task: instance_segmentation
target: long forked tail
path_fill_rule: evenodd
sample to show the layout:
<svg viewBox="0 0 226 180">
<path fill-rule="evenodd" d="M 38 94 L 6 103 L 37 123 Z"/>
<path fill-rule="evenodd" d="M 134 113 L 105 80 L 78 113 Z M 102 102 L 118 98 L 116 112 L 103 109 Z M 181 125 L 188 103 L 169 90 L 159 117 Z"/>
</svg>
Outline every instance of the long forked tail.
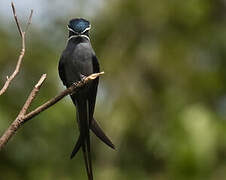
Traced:
<svg viewBox="0 0 226 180">
<path fill-rule="evenodd" d="M 105 134 L 104 132 L 100 127 L 95 119 L 92 119 L 90 126 L 90 128 L 97 137 L 107 145 L 113 149 L 115 149 L 115 147 L 113 143 L 111 141 Z M 70 157 L 72 159 L 76 154 L 80 148 L 82 144 L 82 142 L 81 135 L 80 135 L 75 145 Z"/>
<path fill-rule="evenodd" d="M 95 135 L 99 138 L 106 144 L 110 147 L 114 149 L 115 149 L 115 147 L 113 143 L 111 141 L 105 134 L 93 117 L 91 121 L 89 121 L 88 102 L 89 101 L 80 101 L 77 105 L 77 116 L 79 124 L 80 132 L 80 134 L 76 144 L 73 150 L 71 155 L 71 159 L 73 158 L 80 148 L 81 146 L 82 148 L 83 154 L 85 162 L 86 169 L 89 180 L 93 180 L 92 164 L 91 160 L 90 141 L 90 133 L 89 129 L 91 129 Z"/>
<path fill-rule="evenodd" d="M 100 140 L 113 149 L 116 149 L 115 146 L 110 139 L 106 136 L 104 132 L 100 127 L 95 119 L 92 119 L 90 126 L 90 128 L 93 132 Z M 80 135 L 74 147 L 70 157 L 72 159 L 76 154 L 80 148 L 82 144 L 82 142 L 81 135 Z"/>
<path fill-rule="evenodd" d="M 77 106 L 77 110 L 78 116 L 77 116 L 80 128 L 80 136 L 76 144 L 71 156 L 72 158 L 74 154 L 75 155 L 79 148 L 79 146 L 82 146 L 82 149 L 85 162 L 86 169 L 89 180 L 93 180 L 92 164 L 91 160 L 90 141 L 89 121 L 88 102 L 87 100 L 86 100 L 80 100 Z"/>
<path fill-rule="evenodd" d="M 86 141 L 82 141 L 81 135 L 80 135 L 74 148 L 70 157 L 72 159 L 78 151 L 82 145 L 82 150 L 85 162 L 86 169 L 88 176 L 88 177 L 92 179 L 92 177 L 89 177 L 93 174 L 89 172 L 92 171 L 91 159 L 90 152 L 90 143 L 85 144 Z M 89 139 L 87 142 L 90 141 Z M 87 149 L 86 147 L 87 144 Z"/>
</svg>

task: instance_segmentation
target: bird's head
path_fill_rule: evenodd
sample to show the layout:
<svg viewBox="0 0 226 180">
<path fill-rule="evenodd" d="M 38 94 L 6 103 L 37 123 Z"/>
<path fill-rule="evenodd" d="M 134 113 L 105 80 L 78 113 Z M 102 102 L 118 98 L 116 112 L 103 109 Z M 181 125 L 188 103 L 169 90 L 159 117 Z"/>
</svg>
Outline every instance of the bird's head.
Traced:
<svg viewBox="0 0 226 180">
<path fill-rule="evenodd" d="M 73 37 L 77 37 L 79 36 L 84 37 L 89 39 L 89 31 L 91 27 L 90 22 L 82 18 L 77 18 L 70 20 L 68 26 L 69 34 L 69 38 Z"/>
</svg>

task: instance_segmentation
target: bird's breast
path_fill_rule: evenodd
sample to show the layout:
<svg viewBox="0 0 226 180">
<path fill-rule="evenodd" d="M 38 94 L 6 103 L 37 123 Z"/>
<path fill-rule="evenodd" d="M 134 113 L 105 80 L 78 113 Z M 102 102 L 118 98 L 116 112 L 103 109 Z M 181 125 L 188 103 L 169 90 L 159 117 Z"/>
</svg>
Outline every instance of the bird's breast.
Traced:
<svg viewBox="0 0 226 180">
<path fill-rule="evenodd" d="M 67 49 L 67 53 L 65 53 L 66 58 L 65 56 L 66 61 L 65 64 L 67 71 L 66 69 L 67 78 L 70 83 L 70 84 L 75 82 L 80 81 L 82 76 L 87 76 L 93 73 L 93 65 L 92 61 L 93 51 L 91 47 L 85 43 L 81 43 L 71 47 L 69 48 L 71 49 Z"/>
</svg>

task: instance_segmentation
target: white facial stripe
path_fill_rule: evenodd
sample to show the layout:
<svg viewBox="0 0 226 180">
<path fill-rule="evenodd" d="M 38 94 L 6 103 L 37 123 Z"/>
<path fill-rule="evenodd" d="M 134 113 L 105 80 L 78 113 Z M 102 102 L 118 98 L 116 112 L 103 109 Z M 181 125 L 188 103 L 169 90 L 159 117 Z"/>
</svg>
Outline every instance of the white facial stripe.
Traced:
<svg viewBox="0 0 226 180">
<path fill-rule="evenodd" d="M 82 37 L 83 37 L 89 40 L 90 41 L 89 37 L 86 35 L 72 35 L 74 36 L 70 36 L 67 41 L 68 41 L 73 38 Z"/>
<path fill-rule="evenodd" d="M 90 27 L 88 27 L 83 31 L 80 33 L 82 34 L 87 31 L 91 29 L 91 25 L 88 26 Z M 72 33 L 79 34 L 76 32 L 68 26 L 67 25 L 68 30 L 74 32 Z"/>
<path fill-rule="evenodd" d="M 78 36 L 84 37 L 88 39 L 90 41 L 89 37 L 86 35 L 80 35 Z"/>
<path fill-rule="evenodd" d="M 81 32 L 82 34 L 87 31 L 91 29 L 91 25 L 88 26 L 90 27 L 88 27 L 83 31 Z"/>
<path fill-rule="evenodd" d="M 71 40 L 70 39 L 78 37 L 78 35 L 72 35 L 74 36 L 70 36 L 67 41 Z"/>
<path fill-rule="evenodd" d="M 68 26 L 67 25 L 68 30 L 74 32 L 72 33 L 77 33 L 75 31 Z"/>
</svg>

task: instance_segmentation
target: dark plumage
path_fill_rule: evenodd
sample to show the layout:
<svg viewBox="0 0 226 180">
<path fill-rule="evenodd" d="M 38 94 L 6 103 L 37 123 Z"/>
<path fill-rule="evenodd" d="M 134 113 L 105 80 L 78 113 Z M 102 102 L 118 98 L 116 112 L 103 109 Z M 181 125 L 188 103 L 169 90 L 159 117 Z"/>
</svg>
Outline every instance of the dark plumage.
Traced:
<svg viewBox="0 0 226 180">
<path fill-rule="evenodd" d="M 68 87 L 85 77 L 93 73 L 96 73 L 100 71 L 98 61 L 94 51 L 90 43 L 89 36 L 90 23 L 86 20 L 81 18 L 71 19 L 68 26 L 69 32 L 69 37 L 67 45 L 61 56 L 58 68 L 60 77 L 64 85 Z M 93 180 L 92 165 L 91 161 L 90 144 L 90 133 L 89 129 L 91 129 L 97 137 L 98 137 L 105 143 L 109 146 L 114 149 L 115 148 L 113 144 L 107 136 L 106 136 L 93 117 L 95 105 L 97 90 L 99 80 L 98 78 L 87 84 L 78 90 L 76 94 L 71 95 L 71 99 L 76 107 L 77 113 L 77 120 L 80 133 L 79 137 L 70 157 L 73 158 L 80 148 L 82 147 L 83 154 L 85 161 L 86 168 L 89 180 Z"/>
</svg>

